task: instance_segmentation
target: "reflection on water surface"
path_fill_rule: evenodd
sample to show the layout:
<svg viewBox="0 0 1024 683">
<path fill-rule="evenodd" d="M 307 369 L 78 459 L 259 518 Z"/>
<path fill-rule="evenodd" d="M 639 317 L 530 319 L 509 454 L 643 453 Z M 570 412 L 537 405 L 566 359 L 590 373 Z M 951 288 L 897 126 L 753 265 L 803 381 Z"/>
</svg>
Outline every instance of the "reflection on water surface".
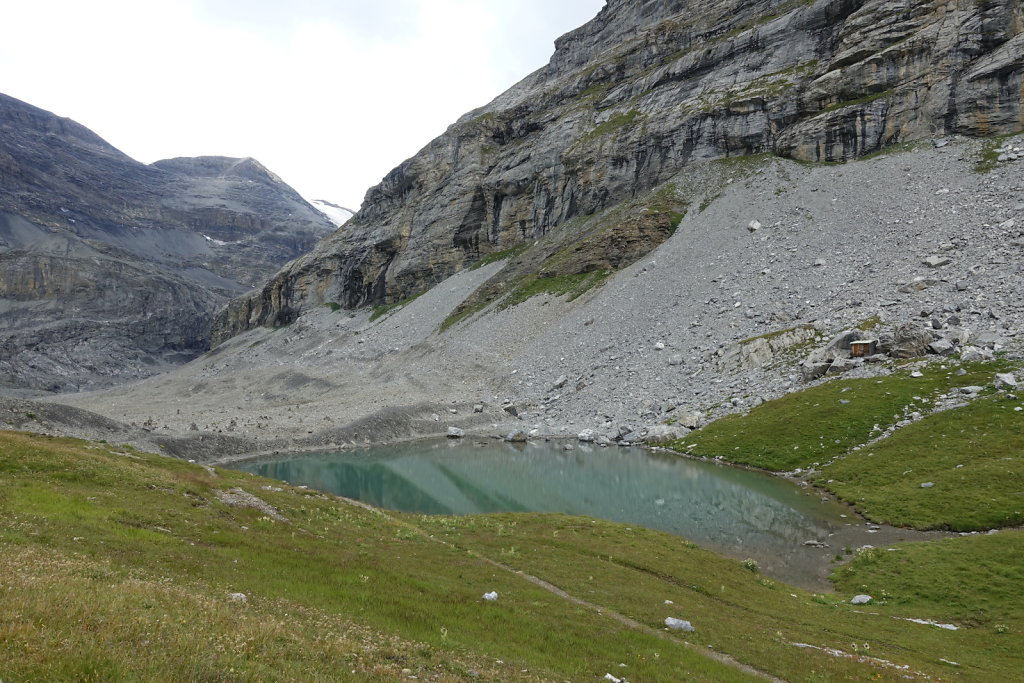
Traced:
<svg viewBox="0 0 1024 683">
<path fill-rule="evenodd" d="M 499 512 L 557 512 L 612 520 L 670 532 L 740 559 L 754 558 L 765 573 L 803 585 L 815 583 L 811 559 L 821 554 L 803 545 L 806 540 L 823 540 L 843 522 L 839 505 L 824 502 L 786 481 L 763 474 L 638 449 L 577 446 L 570 452 L 557 443 L 516 445 L 495 441 L 466 441 L 427 441 L 355 451 L 306 454 L 241 462 L 233 468 L 318 489 L 390 509 L 429 514 L 469 514 Z"/>
</svg>

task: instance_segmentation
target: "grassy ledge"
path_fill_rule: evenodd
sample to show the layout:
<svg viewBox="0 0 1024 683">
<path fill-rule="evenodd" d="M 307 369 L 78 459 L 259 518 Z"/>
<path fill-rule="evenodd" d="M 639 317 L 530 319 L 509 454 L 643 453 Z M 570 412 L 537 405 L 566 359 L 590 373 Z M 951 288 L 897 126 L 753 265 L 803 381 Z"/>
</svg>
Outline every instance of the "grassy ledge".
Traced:
<svg viewBox="0 0 1024 683">
<path fill-rule="evenodd" d="M 533 245 L 530 243 L 525 243 L 520 245 L 486 255 L 469 267 L 470 271 L 476 270 L 496 262 L 513 258 L 527 251 Z"/>
<path fill-rule="evenodd" d="M 369 322 L 373 322 L 394 312 L 407 305 L 429 291 L 424 289 L 424 291 L 401 300 L 388 304 L 375 305 L 369 318 Z"/>
<path fill-rule="evenodd" d="M 990 137 L 984 141 L 978 154 L 978 160 L 973 169 L 975 173 L 984 174 L 990 172 L 1000 165 L 998 161 L 999 154 L 996 150 L 1000 148 L 1006 141 L 1020 134 L 1018 133 L 1007 134 Z"/>
<path fill-rule="evenodd" d="M 993 388 L 994 374 L 1016 367 L 1008 362 L 958 364 L 953 362 L 928 364 L 916 378 L 906 369 L 885 377 L 831 381 L 763 404 L 746 414 L 725 417 L 671 445 L 677 450 L 775 471 L 812 470 L 814 483 L 848 501 L 871 520 L 922 529 L 981 530 L 1024 524 L 1024 417 L 1020 411 L 1021 401 Z M 958 396 L 960 387 L 975 386 L 988 387 L 967 405 L 928 415 L 940 395 Z M 917 414 L 922 417 L 894 431 L 889 428 Z"/>
</svg>

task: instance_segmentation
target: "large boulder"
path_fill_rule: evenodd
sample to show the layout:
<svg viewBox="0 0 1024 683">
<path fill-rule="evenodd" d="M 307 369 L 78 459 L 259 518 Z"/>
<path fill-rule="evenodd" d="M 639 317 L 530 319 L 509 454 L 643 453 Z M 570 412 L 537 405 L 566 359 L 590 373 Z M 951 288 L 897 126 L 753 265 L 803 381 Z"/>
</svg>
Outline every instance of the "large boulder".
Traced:
<svg viewBox="0 0 1024 683">
<path fill-rule="evenodd" d="M 928 353 L 928 348 L 935 338 L 932 332 L 914 322 L 898 326 L 892 334 L 884 334 L 879 336 L 878 350 L 895 358 L 911 358 L 923 356 Z"/>
<path fill-rule="evenodd" d="M 520 429 L 509 432 L 504 438 L 505 441 L 511 443 L 525 443 L 528 439 L 526 432 Z"/>
<path fill-rule="evenodd" d="M 649 444 L 655 444 L 664 443 L 677 440 L 685 437 L 689 430 L 682 426 L 674 425 L 659 424 L 648 427 L 644 441 Z"/>
</svg>

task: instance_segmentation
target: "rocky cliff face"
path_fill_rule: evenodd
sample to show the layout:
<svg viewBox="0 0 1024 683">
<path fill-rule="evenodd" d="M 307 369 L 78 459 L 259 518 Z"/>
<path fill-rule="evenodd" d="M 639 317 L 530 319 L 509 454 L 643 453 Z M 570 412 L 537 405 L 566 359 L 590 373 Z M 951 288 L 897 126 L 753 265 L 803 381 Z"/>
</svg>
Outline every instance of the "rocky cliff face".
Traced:
<svg viewBox="0 0 1024 683">
<path fill-rule="evenodd" d="M 647 195 L 694 161 L 770 153 L 810 162 L 845 161 L 896 143 L 955 134 L 986 136 L 1024 129 L 1024 5 L 1018 0 L 776 0 L 722 2 L 706 0 L 610 0 L 594 20 L 559 39 L 551 62 L 481 109 L 468 114 L 368 192 L 357 216 L 308 255 L 280 270 L 262 290 L 232 302 L 215 321 L 215 342 L 257 325 L 286 324 L 311 305 L 333 301 L 350 308 L 405 299 L 490 254 L 549 238 L 575 222 Z M 553 276 L 572 273 L 546 267 L 569 261 L 563 239 L 532 261 Z M 692 203 L 686 188 L 677 188 L 668 208 L 672 214 Z M 579 256 L 606 268 L 593 253 Z M 635 249 L 626 264 L 643 253 Z M 491 290 L 508 290 L 506 281 Z"/>
<path fill-rule="evenodd" d="M 149 166 L 133 161 L 83 126 L 0 94 L 0 351 L 0 388 L 7 390 L 74 390 L 145 376 L 208 349 L 211 315 L 230 298 L 263 281 L 285 262 L 306 251 L 334 228 L 330 222 L 277 177 L 252 159 L 201 158 L 165 160 Z"/>
</svg>

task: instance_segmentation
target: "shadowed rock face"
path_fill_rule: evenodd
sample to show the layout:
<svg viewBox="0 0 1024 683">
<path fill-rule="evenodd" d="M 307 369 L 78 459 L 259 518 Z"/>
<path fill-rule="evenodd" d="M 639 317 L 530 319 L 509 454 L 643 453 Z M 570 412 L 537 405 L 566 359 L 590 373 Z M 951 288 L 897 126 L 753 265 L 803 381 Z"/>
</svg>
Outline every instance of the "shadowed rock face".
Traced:
<svg viewBox="0 0 1024 683">
<path fill-rule="evenodd" d="M 213 157 L 165 160 L 149 166 L 133 161 L 81 125 L 0 94 L 0 390 L 34 392 L 91 388 L 146 376 L 208 349 L 211 315 L 229 299 L 266 280 L 282 264 L 309 249 L 333 228 L 332 223 L 256 160 Z"/>
<path fill-rule="evenodd" d="M 950 134 L 985 135 L 1016 131 L 1024 127 L 1021 86 L 1024 69 L 1024 5 L 1018 0 L 955 1 L 831 0 L 804 1 L 610 0 L 593 21 L 559 39 L 551 62 L 484 107 L 468 114 L 367 192 L 362 209 L 349 224 L 273 277 L 262 290 L 232 302 L 214 323 L 215 343 L 254 326 L 288 323 L 306 306 L 331 301 L 350 308 L 407 298 L 486 255 L 546 236 L 576 216 L 594 214 L 658 186 L 692 161 L 764 153 L 820 162 L 847 160 L 895 143 Z"/>
</svg>

